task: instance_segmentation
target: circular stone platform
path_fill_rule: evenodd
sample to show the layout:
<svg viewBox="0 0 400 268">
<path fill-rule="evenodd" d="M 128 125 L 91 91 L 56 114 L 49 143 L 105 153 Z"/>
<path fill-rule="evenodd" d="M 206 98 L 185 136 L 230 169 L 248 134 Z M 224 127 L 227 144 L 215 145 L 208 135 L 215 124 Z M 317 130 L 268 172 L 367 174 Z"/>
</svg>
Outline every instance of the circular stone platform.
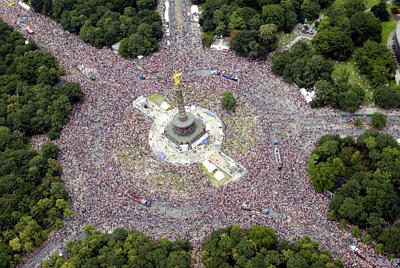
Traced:
<svg viewBox="0 0 400 268">
<path fill-rule="evenodd" d="M 163 159 L 164 160 L 171 163 L 184 164 L 201 162 L 204 160 L 208 159 L 213 155 L 218 152 L 222 143 L 224 134 L 223 135 L 222 123 L 218 116 L 210 111 L 199 107 L 192 106 L 190 107 L 185 107 L 186 111 L 192 114 L 196 119 L 200 119 L 205 124 L 208 135 L 206 144 L 201 143 L 191 151 L 186 152 L 182 152 L 175 148 L 174 144 L 163 135 L 165 129 L 177 113 L 177 108 L 167 112 L 158 113 L 154 118 L 154 122 L 150 130 L 149 137 L 149 143 L 152 150 L 156 155 L 162 155 Z"/>
</svg>

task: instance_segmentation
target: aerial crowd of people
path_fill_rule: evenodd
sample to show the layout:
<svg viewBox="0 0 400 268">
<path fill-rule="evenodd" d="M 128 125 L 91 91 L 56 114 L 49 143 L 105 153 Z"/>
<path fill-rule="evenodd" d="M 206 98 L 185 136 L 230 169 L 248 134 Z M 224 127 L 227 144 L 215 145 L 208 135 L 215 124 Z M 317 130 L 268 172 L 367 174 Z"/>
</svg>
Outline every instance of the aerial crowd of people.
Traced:
<svg viewBox="0 0 400 268">
<path fill-rule="evenodd" d="M 327 220 L 329 197 L 314 192 L 306 170 L 307 158 L 319 137 L 325 134 L 357 135 L 363 131 L 341 120 L 340 113 L 330 108 L 312 110 L 303 98 L 297 86 L 288 84 L 272 73 L 269 60 L 258 62 L 236 56 L 232 51 L 220 51 L 201 48 L 201 30 L 190 16 L 190 1 L 180 0 L 182 28 L 176 29 L 175 13 L 177 1 L 170 1 L 170 25 L 171 35 L 161 40 L 159 51 L 148 57 L 132 61 L 119 57 L 109 48 L 97 49 L 81 41 L 78 36 L 65 32 L 59 24 L 44 15 L 25 10 L 17 6 L 11 7 L 1 4 L 0 15 L 3 20 L 13 26 L 25 16 L 35 34 L 23 33 L 28 38 L 34 40 L 41 49 L 51 52 L 67 72 L 63 79 L 80 83 L 85 93 L 84 100 L 76 105 L 59 139 L 55 141 L 61 150 L 59 161 L 63 169 L 63 177 L 76 215 L 65 224 L 38 253 L 42 257 L 46 257 L 62 244 L 81 234 L 83 225 L 94 224 L 96 228 L 109 231 L 117 227 L 135 228 L 156 239 L 166 236 L 170 238 L 183 237 L 194 243 L 194 253 L 199 255 L 202 239 L 216 229 L 238 223 L 245 228 L 258 224 L 272 226 L 281 239 L 294 240 L 307 234 L 344 261 L 347 267 L 369 267 L 373 264 L 388 266 L 386 258 L 375 253 L 372 246 L 363 248 L 364 260 L 350 250 L 350 245 L 358 245 L 360 240 L 352 237 L 350 232 L 339 227 L 338 223 Z M 136 97 L 158 93 L 173 101 L 173 76 L 174 72 L 183 72 L 182 80 L 183 88 L 192 88 L 191 94 L 198 94 L 197 99 L 219 96 L 225 91 L 232 91 L 239 102 L 248 106 L 253 113 L 256 128 L 253 146 L 246 152 L 237 152 L 234 147 L 221 149 L 247 169 L 247 174 L 239 180 L 217 188 L 212 186 L 207 177 L 194 165 L 177 166 L 164 162 L 151 152 L 148 141 L 149 131 L 152 121 L 131 106 Z M 189 189 L 175 189 L 170 185 L 162 182 L 156 187 L 148 182 L 156 171 L 163 181 L 163 174 L 175 174 L 194 185 Z M 278 139 L 283 161 L 283 170 L 277 171 L 272 148 L 274 140 Z M 211 75 L 209 71 L 215 69 L 236 72 L 239 77 L 238 82 Z M 266 216 L 252 215 L 240 209 L 243 203 L 253 208 L 267 208 L 272 212 Z M 91 80 L 76 68 L 81 64 L 97 70 L 95 80 Z M 220 115 L 228 113 L 214 103 L 204 103 L 208 109 Z M 143 197 L 152 201 L 152 207 L 147 208 L 134 201 L 134 197 Z M 159 79 L 150 81 L 140 80 L 139 74 L 157 73 Z M 137 166 L 127 163 L 121 155 L 139 159 L 142 163 Z M 32 137 L 32 147 L 46 140 L 44 136 Z M 25 264 L 29 265 L 39 261 L 34 254 Z M 398 129 L 392 127 L 388 133 L 399 137 Z M 224 132 L 229 134 L 230 126 L 224 123 Z M 234 118 L 236 112 L 229 112 Z"/>
</svg>

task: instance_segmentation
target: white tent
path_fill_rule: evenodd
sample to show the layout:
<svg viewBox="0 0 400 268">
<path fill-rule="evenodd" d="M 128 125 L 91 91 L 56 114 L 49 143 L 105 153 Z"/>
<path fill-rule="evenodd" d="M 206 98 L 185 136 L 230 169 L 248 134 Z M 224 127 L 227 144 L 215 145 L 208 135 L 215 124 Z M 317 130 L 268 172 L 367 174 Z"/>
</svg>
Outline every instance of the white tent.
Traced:
<svg viewBox="0 0 400 268">
<path fill-rule="evenodd" d="M 209 173 L 211 173 L 215 171 L 217 169 L 215 165 L 211 163 L 207 160 L 204 160 L 202 163 L 203 165 Z"/>
<path fill-rule="evenodd" d="M 192 5 L 191 8 L 191 14 L 193 15 L 194 14 L 198 14 L 199 12 L 198 6 L 196 5 Z"/>
<path fill-rule="evenodd" d="M 25 3 L 21 1 L 20 0 L 19 4 L 21 7 L 28 11 L 31 9 L 30 6 Z"/>
<path fill-rule="evenodd" d="M 168 103 L 164 101 L 164 102 L 161 103 L 160 107 L 164 110 L 168 110 L 170 108 L 170 104 L 168 104 Z"/>
<path fill-rule="evenodd" d="M 220 181 L 225 178 L 225 176 L 223 172 L 219 171 L 217 171 L 214 175 L 215 179 L 218 181 Z"/>
<path fill-rule="evenodd" d="M 120 42 L 116 42 L 118 43 L 113 44 L 111 47 L 115 54 L 119 54 L 118 53 L 120 46 Z"/>
</svg>

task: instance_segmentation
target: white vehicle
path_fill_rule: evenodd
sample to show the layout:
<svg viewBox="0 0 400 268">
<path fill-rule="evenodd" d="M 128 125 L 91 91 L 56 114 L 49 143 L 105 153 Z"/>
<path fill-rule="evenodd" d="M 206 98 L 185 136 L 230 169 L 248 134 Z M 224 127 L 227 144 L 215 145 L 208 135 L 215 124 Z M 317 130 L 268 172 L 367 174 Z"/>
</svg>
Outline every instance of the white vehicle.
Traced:
<svg viewBox="0 0 400 268">
<path fill-rule="evenodd" d="M 21 1 L 20 0 L 19 4 L 21 7 L 28 11 L 30 11 L 30 9 L 31 9 L 29 5 Z"/>
<path fill-rule="evenodd" d="M 360 251 L 355 245 L 351 245 L 350 248 L 353 252 L 359 252 Z"/>
</svg>

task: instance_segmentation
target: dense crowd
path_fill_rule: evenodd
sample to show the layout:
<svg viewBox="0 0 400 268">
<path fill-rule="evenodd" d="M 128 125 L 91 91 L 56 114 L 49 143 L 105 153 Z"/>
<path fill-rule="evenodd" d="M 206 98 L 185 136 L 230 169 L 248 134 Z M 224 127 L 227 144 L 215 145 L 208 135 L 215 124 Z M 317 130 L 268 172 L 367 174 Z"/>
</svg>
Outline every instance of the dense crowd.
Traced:
<svg viewBox="0 0 400 268">
<path fill-rule="evenodd" d="M 166 236 L 173 238 L 180 236 L 188 238 L 195 245 L 194 253 L 199 254 L 202 239 L 216 229 L 234 224 L 241 224 L 245 229 L 257 223 L 273 227 L 279 236 L 292 241 L 306 234 L 320 242 L 322 248 L 327 248 L 350 267 L 367 267 L 387 261 L 382 255 L 376 255 L 372 247 L 363 247 L 366 262 L 352 252 L 348 246 L 360 243 L 336 223 L 326 220 L 329 198 L 314 191 L 306 173 L 306 161 L 318 138 L 324 134 L 357 135 L 362 131 L 342 121 L 338 112 L 332 109 L 311 110 L 295 86 L 287 84 L 270 72 L 270 61 L 257 62 L 238 57 L 233 53 L 201 48 L 201 34 L 198 25 L 191 21 L 189 0 L 170 1 L 171 36 L 163 39 L 160 44 L 161 49 L 150 57 L 129 61 L 115 55 L 110 48 L 97 49 L 83 42 L 76 36 L 62 30 L 61 26 L 45 16 L 1 3 L 0 15 L 3 20 L 13 26 L 25 16 L 35 33 L 27 36 L 35 41 L 41 49 L 51 52 L 67 72 L 64 79 L 81 83 L 86 95 L 83 101 L 76 105 L 57 142 L 61 150 L 59 160 L 64 172 L 63 178 L 71 198 L 72 207 L 77 213 L 45 246 L 37 251 L 25 264 L 31 267 L 46 257 L 63 243 L 80 235 L 83 225 L 92 224 L 98 229 L 111 230 L 117 227 L 135 228 L 154 238 Z M 132 108 L 132 102 L 141 95 L 148 96 L 156 92 L 173 100 L 173 80 L 171 75 L 175 72 L 183 72 L 183 89 L 197 86 L 218 96 L 227 90 L 232 91 L 239 102 L 248 104 L 254 112 L 257 128 L 254 146 L 246 153 L 237 153 L 234 148 L 227 148 L 227 154 L 248 169 L 246 176 L 237 181 L 218 188 L 213 187 L 195 165 L 187 166 L 176 166 L 163 162 L 150 152 L 147 135 L 153 121 Z M 146 179 L 156 171 L 188 177 L 195 183 L 193 188 L 176 191 L 169 184 L 156 188 L 146 183 Z M 149 168 L 142 169 L 128 168 L 120 158 L 121 150 L 137 147 L 143 161 L 147 161 Z M 238 82 L 197 72 L 196 71 L 218 69 L 234 72 L 240 69 Z M 250 215 L 240 209 L 243 202 L 254 208 L 269 208 L 271 213 L 268 217 Z M 275 139 L 279 141 L 283 162 L 283 171 L 277 171 L 272 150 L 272 143 Z M 97 69 L 97 80 L 90 80 L 75 67 L 80 64 Z M 132 200 L 132 195 L 149 199 L 154 203 L 150 209 L 140 205 Z M 153 81 L 143 81 L 138 78 L 141 73 L 157 73 L 163 78 Z M 176 30 L 175 3 L 180 3 L 182 29 Z M 226 114 L 221 107 L 209 104 L 207 108 L 220 115 Z M 399 137 L 398 129 L 392 127 L 387 131 L 394 136 Z M 33 136 L 32 144 L 42 138 Z M 224 131 L 229 131 L 230 126 L 225 124 Z M 153 171 L 150 167 L 159 167 Z"/>
</svg>

